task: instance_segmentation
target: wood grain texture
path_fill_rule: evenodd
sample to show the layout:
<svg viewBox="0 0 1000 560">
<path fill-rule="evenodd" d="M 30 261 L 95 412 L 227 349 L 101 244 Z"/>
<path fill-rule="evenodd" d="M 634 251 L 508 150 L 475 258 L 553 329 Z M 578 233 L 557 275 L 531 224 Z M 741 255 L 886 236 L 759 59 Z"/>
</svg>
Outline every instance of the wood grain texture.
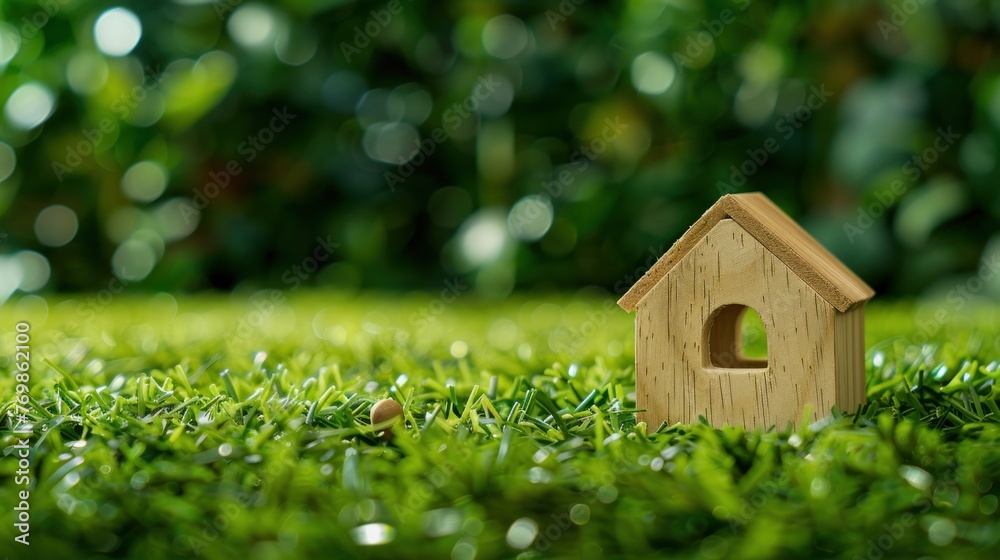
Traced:
<svg viewBox="0 0 1000 560">
<path fill-rule="evenodd" d="M 845 403 L 856 397 L 857 389 L 839 388 L 837 365 L 843 363 L 843 375 L 855 374 L 857 346 L 837 350 L 837 310 L 734 219 L 721 219 L 674 264 L 668 278 L 652 287 L 639 304 L 636 323 L 637 406 L 644 410 L 638 417 L 654 429 L 661 423 L 694 423 L 703 414 L 715 427 L 730 423 L 755 428 L 800 421 L 808 403 L 814 419 L 825 416 L 842 395 Z M 709 359 L 710 320 L 727 305 L 743 305 L 757 310 L 767 333 L 768 357 L 766 366 L 741 369 L 713 367 Z M 846 317 L 842 329 L 856 338 L 857 315 Z M 834 356 L 840 353 L 845 358 L 839 362 Z"/>
<path fill-rule="evenodd" d="M 837 408 L 848 413 L 856 411 L 858 405 L 866 402 L 866 381 L 864 361 L 865 348 L 864 337 L 864 304 L 859 304 L 845 313 L 838 313 L 835 319 L 835 351 L 837 386 Z"/>
<path fill-rule="evenodd" d="M 853 306 L 874 296 L 874 291 L 821 245 L 762 193 L 725 195 L 703 215 L 650 269 L 617 303 L 628 311 L 634 310 L 642 299 L 723 219 L 733 219 L 823 298 L 841 312 L 846 312 Z"/>
<path fill-rule="evenodd" d="M 842 312 L 848 311 L 853 305 L 870 299 L 874 294 L 873 290 L 832 254 L 824 248 L 797 223 L 760 192 L 743 195 L 730 195 L 724 204 L 727 214 L 739 223 L 825 299 Z"/>
</svg>

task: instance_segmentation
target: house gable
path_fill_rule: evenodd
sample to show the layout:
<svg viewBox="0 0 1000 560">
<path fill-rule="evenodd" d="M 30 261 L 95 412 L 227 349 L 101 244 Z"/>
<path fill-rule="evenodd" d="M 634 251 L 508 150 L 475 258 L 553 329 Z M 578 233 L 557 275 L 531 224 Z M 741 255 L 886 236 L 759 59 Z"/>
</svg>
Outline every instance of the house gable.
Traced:
<svg viewBox="0 0 1000 560">
<path fill-rule="evenodd" d="M 638 307 L 636 319 L 636 393 L 641 419 L 655 426 L 662 421 L 692 423 L 702 415 L 717 424 L 728 422 L 752 426 L 764 426 L 802 418 L 808 405 L 814 420 L 827 412 L 837 399 L 835 326 L 838 313 L 818 293 L 735 220 L 725 218 L 714 224 L 676 264 L 668 280 L 655 284 Z M 766 365 L 716 367 L 706 361 L 713 340 L 705 334 L 716 313 L 732 304 L 756 309 L 767 332 L 768 356 Z M 738 352 L 738 348 L 722 348 L 722 352 Z"/>
<path fill-rule="evenodd" d="M 858 303 L 868 301 L 875 292 L 762 193 L 725 195 L 697 221 L 688 230 L 617 303 L 628 312 L 634 310 L 638 304 L 677 264 L 686 255 L 722 220 L 731 218 L 765 247 L 827 302 L 841 312 L 845 312 Z"/>
</svg>

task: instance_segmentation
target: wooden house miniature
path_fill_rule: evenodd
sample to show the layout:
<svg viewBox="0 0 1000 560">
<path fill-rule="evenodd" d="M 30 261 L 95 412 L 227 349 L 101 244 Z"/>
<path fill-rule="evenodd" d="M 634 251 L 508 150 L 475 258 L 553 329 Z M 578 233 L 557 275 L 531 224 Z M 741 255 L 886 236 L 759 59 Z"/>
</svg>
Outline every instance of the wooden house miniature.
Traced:
<svg viewBox="0 0 1000 560">
<path fill-rule="evenodd" d="M 741 425 L 751 428 L 800 422 L 808 404 L 813 420 L 826 416 L 834 405 L 845 411 L 854 411 L 865 399 L 864 348 L 864 304 L 875 292 L 762 193 L 724 195 L 673 245 L 617 303 L 627 311 L 636 310 L 636 396 L 640 419 L 654 429 L 662 423 L 694 423 L 703 415 L 712 426 Z M 740 330 L 743 314 L 749 307 L 758 312 L 766 333 L 767 359 L 750 359 L 743 355 Z"/>
</svg>

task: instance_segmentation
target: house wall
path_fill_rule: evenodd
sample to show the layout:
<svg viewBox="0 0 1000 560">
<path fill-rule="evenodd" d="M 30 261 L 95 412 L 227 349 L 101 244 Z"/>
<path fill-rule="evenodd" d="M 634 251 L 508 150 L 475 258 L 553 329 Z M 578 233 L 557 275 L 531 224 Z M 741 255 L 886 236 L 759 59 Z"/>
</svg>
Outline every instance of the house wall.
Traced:
<svg viewBox="0 0 1000 560">
<path fill-rule="evenodd" d="M 860 404 L 866 402 L 864 356 L 865 352 L 864 339 L 864 302 L 851 308 L 845 313 L 838 313 L 835 320 L 835 334 L 836 364 L 838 384 L 837 389 L 837 407 L 846 413 L 854 412 Z"/>
<path fill-rule="evenodd" d="M 750 427 L 799 422 L 808 403 L 812 405 L 811 419 L 826 416 L 837 400 L 835 345 L 835 318 L 839 313 L 732 219 L 721 220 L 640 302 L 637 309 L 636 340 L 637 406 L 646 410 L 638 416 L 654 430 L 662 422 L 696 422 L 701 414 L 713 425 L 740 424 Z M 733 370 L 710 367 L 706 360 L 706 325 L 714 311 L 728 304 L 741 304 L 756 309 L 765 327 L 768 345 L 767 368 Z"/>
</svg>

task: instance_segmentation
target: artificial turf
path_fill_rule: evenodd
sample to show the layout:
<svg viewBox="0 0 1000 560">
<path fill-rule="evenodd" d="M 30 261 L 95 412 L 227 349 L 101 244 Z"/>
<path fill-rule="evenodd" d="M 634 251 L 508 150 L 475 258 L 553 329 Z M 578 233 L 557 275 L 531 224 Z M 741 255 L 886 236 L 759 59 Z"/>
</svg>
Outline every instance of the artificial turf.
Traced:
<svg viewBox="0 0 1000 560">
<path fill-rule="evenodd" d="M 121 295 L 110 300 L 42 303 L 34 297 L 0 307 L 0 360 L 3 428 L 1 556 L 13 558 L 349 558 L 767 558 L 995 558 L 999 549 L 1000 433 L 996 380 L 1000 373 L 1000 323 L 997 309 L 959 310 L 948 304 L 869 304 L 866 335 L 868 407 L 834 414 L 819 422 L 763 431 L 701 425 L 649 426 L 635 423 L 632 317 L 616 307 L 610 295 L 519 296 L 491 304 L 466 295 L 449 304 L 432 295 L 298 293 L 276 298 L 270 294 L 188 297 Z M 18 469 L 13 420 L 15 323 L 30 321 L 30 547 L 14 543 Z M 407 425 L 389 444 L 379 441 L 367 420 L 371 404 L 389 396 L 403 403 Z"/>
</svg>

